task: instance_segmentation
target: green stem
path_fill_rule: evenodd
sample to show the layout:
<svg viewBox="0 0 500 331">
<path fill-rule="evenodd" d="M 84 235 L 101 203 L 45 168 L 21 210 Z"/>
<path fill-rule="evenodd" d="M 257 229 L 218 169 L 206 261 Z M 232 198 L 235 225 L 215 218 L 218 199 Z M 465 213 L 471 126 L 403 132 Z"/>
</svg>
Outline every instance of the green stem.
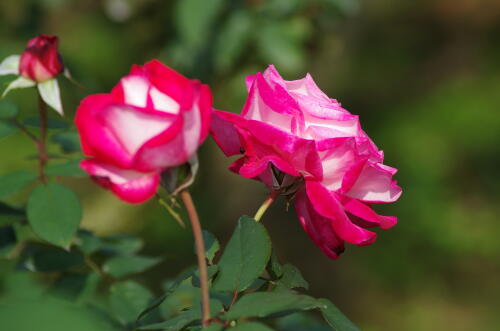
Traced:
<svg viewBox="0 0 500 331">
<path fill-rule="evenodd" d="M 194 203 L 190 194 L 187 190 L 180 191 L 180 196 L 184 204 L 191 222 L 198 262 L 200 278 L 201 304 L 202 306 L 202 320 L 203 326 L 208 326 L 210 321 L 210 307 L 208 283 L 208 279 L 207 266 L 205 258 L 205 247 L 200 222 Z"/>
<path fill-rule="evenodd" d="M 272 190 L 268 198 L 265 200 L 257 211 L 254 217 L 254 219 L 259 223 L 262 217 L 270 206 L 278 196 L 279 194 L 279 192 L 274 190 Z"/>
</svg>

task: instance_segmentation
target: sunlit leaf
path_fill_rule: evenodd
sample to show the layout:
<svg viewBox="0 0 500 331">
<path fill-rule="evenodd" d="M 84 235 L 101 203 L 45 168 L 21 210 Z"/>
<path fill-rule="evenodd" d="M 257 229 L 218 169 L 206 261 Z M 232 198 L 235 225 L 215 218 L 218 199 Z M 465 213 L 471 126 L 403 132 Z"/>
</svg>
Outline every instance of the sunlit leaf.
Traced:
<svg viewBox="0 0 500 331">
<path fill-rule="evenodd" d="M 263 225 L 248 217 L 244 216 L 239 219 L 238 224 L 218 264 L 219 268 L 219 272 L 218 276 L 214 282 L 214 289 L 220 291 L 243 291 L 255 281 L 263 271 L 270 257 L 271 251 L 271 245 L 269 237 Z"/>
<path fill-rule="evenodd" d="M 61 184 L 53 182 L 51 182 L 46 185 L 37 186 L 31 193 L 28 201 L 27 210 L 28 220 L 34 231 L 38 235 L 42 238 L 53 244 L 64 247 L 68 247 L 72 238 L 79 226 L 82 216 L 82 211 L 78 197 L 69 189 Z"/>
</svg>

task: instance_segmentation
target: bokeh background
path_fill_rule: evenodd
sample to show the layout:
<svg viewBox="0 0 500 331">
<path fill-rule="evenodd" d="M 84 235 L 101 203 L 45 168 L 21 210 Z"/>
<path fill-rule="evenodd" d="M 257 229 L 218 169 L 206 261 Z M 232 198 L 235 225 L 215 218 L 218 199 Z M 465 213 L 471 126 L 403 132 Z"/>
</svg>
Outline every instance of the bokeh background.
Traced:
<svg viewBox="0 0 500 331">
<path fill-rule="evenodd" d="M 286 79 L 297 79 L 309 71 L 323 90 L 352 112 L 361 116 L 362 125 L 386 155 L 386 163 L 399 169 L 396 177 L 405 192 L 399 202 L 377 209 L 382 213 L 399 216 L 399 225 L 388 231 L 380 231 L 377 243 L 367 247 L 349 246 L 340 260 L 330 261 L 308 240 L 292 209 L 288 213 L 282 200 L 274 204 L 264 219 L 280 259 L 298 266 L 310 284 L 312 295 L 328 297 L 364 330 L 498 330 L 500 326 L 500 229 L 498 217 L 500 209 L 500 2 L 496 0 L 433 0 L 413 1 L 391 0 L 51 0 L 2 0 L 0 4 L 0 58 L 21 52 L 27 40 L 40 33 L 59 35 L 61 52 L 74 77 L 87 88 L 84 92 L 68 83 L 61 84 L 64 105 L 70 118 L 80 99 L 88 94 L 108 91 L 129 69 L 130 65 L 158 58 L 189 77 L 198 78 L 212 87 L 217 108 L 239 113 L 246 97 L 244 77 L 274 64 Z M 165 262 L 145 274 L 152 289 L 157 289 L 161 279 L 177 274 L 182 268 L 195 263 L 189 230 L 183 229 L 154 201 L 138 206 L 126 205 L 85 178 L 66 182 L 77 191 L 84 203 L 84 227 L 101 234 L 132 233 L 143 237 L 147 254 L 165 257 Z M 260 183 L 244 180 L 226 170 L 229 162 L 209 138 L 200 151 L 201 173 L 193 191 L 204 225 L 226 243 L 240 214 L 252 215 L 267 195 Z M 18 133 L 0 141 L 0 174 L 23 168 L 35 168 L 33 143 Z M 8 97 L 21 105 L 24 115 L 36 114 L 35 98 L 26 97 L 31 92 L 18 91 Z M 22 194 L 11 199 L 23 201 Z"/>
</svg>

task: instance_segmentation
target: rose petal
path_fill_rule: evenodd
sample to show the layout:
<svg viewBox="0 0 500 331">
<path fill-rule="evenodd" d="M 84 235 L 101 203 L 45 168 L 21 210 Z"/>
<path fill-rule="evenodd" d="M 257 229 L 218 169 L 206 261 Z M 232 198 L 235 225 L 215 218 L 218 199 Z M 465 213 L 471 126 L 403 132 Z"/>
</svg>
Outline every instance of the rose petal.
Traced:
<svg viewBox="0 0 500 331">
<path fill-rule="evenodd" d="M 360 245 L 367 245 L 373 243 L 376 238 L 376 233 L 364 229 L 352 223 L 350 219 L 347 216 L 342 206 L 335 196 L 319 183 L 318 182 L 306 179 L 306 187 L 307 195 L 316 212 L 322 216 L 331 220 L 334 231 L 340 238 L 350 243 Z"/>
<path fill-rule="evenodd" d="M 385 216 L 377 214 L 374 210 L 367 205 L 355 199 L 349 199 L 349 201 L 343 205 L 347 212 L 364 220 L 370 222 L 375 224 L 373 225 L 379 225 L 383 229 L 389 229 L 397 224 L 397 217 L 391 216 Z"/>
<path fill-rule="evenodd" d="M 143 173 L 119 168 L 112 166 L 91 159 L 82 161 L 80 165 L 83 170 L 90 174 L 94 181 L 103 187 L 110 190 L 121 199 L 130 203 L 141 203 L 146 201 L 152 197 L 157 191 L 160 180 L 159 174 L 155 173 Z"/>
<path fill-rule="evenodd" d="M 324 217 L 317 213 L 309 200 L 305 190 L 303 188 L 301 191 L 297 192 L 295 200 L 295 210 L 303 228 L 316 245 L 329 257 L 336 260 L 344 250 L 344 241 L 338 237 L 336 233 L 335 233 L 331 224 L 332 220 Z"/>
<path fill-rule="evenodd" d="M 363 168 L 354 184 L 346 194 L 347 196 L 367 202 L 383 203 L 394 202 L 399 198 L 402 192 L 401 188 L 396 183 L 392 178 L 395 169 L 378 164 L 367 162 Z"/>
</svg>

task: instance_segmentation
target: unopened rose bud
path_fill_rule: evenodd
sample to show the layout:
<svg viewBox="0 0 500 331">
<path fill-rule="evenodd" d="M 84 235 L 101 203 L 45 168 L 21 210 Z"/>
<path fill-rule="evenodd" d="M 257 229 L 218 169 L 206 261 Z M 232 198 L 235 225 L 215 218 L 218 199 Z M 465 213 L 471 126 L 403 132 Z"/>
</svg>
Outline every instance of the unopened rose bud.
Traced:
<svg viewBox="0 0 500 331">
<path fill-rule="evenodd" d="M 42 34 L 30 40 L 21 56 L 19 66 L 19 74 L 24 77 L 36 82 L 43 82 L 55 77 L 63 71 L 64 67 L 61 56 L 58 52 L 58 37 Z"/>
</svg>

